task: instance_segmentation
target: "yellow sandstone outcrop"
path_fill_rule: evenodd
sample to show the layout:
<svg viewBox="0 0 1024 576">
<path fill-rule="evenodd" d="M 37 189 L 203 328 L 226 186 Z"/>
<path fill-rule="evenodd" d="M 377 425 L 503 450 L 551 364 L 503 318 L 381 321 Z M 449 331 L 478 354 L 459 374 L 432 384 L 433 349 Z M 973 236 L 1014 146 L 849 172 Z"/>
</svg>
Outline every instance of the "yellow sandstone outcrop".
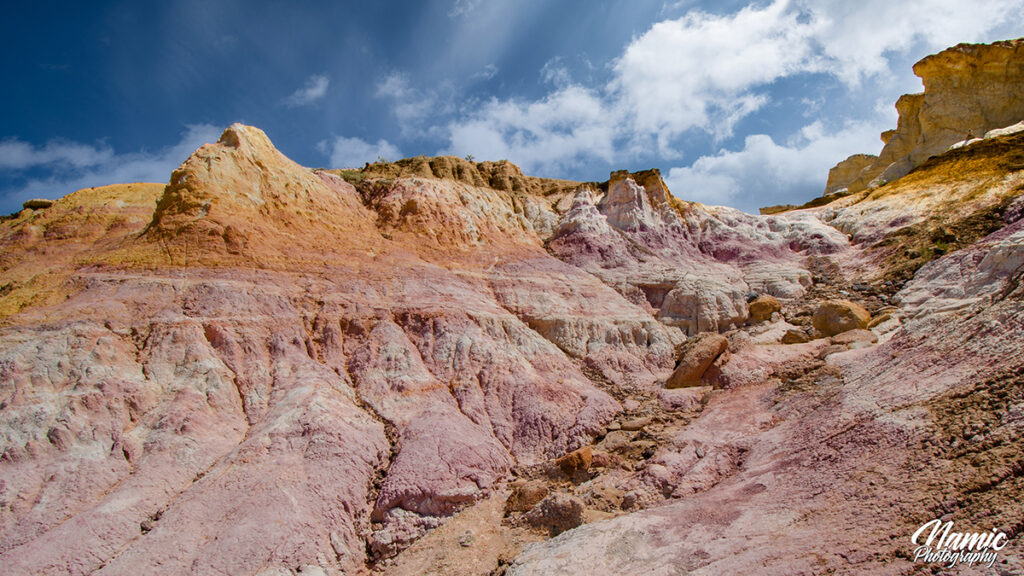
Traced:
<svg viewBox="0 0 1024 576">
<path fill-rule="evenodd" d="M 924 93 L 903 95 L 895 104 L 899 114 L 898 129 L 881 134 L 884 146 L 876 160 L 863 165 L 864 155 L 855 155 L 841 162 L 830 172 L 824 195 L 831 194 L 845 188 L 850 192 L 871 188 L 902 177 L 931 157 L 945 151 L 953 144 L 985 135 L 989 131 L 1006 127 L 1024 120 L 1024 38 L 990 44 L 961 44 L 925 58 L 914 65 L 913 72 L 923 80 Z"/>
</svg>

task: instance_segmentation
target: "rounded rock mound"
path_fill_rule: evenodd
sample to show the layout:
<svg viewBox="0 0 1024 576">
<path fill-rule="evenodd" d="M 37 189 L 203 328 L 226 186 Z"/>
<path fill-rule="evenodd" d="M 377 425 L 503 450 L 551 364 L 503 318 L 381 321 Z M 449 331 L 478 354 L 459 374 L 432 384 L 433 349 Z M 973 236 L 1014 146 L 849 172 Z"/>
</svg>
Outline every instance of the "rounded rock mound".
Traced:
<svg viewBox="0 0 1024 576">
<path fill-rule="evenodd" d="M 825 336 L 832 336 L 855 329 L 865 329 L 870 319 L 870 313 L 861 306 L 848 300 L 836 299 L 822 302 L 818 307 L 813 316 L 812 321 L 813 327 Z"/>
</svg>

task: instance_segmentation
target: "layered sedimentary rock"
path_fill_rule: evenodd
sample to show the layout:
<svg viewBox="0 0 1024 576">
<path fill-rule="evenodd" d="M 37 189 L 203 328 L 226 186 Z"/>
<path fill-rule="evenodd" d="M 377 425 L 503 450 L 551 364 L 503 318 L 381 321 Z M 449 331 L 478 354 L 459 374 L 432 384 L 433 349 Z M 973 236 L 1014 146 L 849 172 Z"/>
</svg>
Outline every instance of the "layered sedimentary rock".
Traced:
<svg viewBox="0 0 1024 576">
<path fill-rule="evenodd" d="M 548 249 L 561 259 L 594 274 L 630 300 L 654 313 L 662 322 L 691 334 L 703 331 L 723 331 L 740 324 L 747 319 L 746 293 L 752 290 L 784 297 L 798 297 L 810 283 L 810 274 L 801 260 L 808 255 L 839 253 L 849 245 L 845 237 L 813 217 L 756 217 L 728 208 L 678 202 L 669 195 L 659 175 L 655 171 L 637 175 L 622 172 L 614 173 L 602 198 L 586 187 L 577 192 L 570 207 L 547 242 Z"/>
<path fill-rule="evenodd" d="M 746 318 L 745 294 L 752 288 L 799 294 L 809 281 L 800 254 L 843 249 L 846 239 L 817 224 L 823 242 L 794 247 L 799 231 L 815 224 L 785 220 L 736 227 L 703 207 L 672 199 L 657 173 L 618 173 L 604 186 L 525 178 L 513 165 L 443 158 L 372 167 L 358 174 L 308 170 L 281 155 L 259 129 L 234 124 L 217 143 L 201 147 L 172 174 L 168 186 L 136 185 L 82 191 L 4 223 L 3 434 L 5 503 L 0 564 L 18 573 L 177 573 L 188 569 L 246 573 L 260 566 L 317 566 L 329 572 L 355 570 L 369 559 L 391 556 L 453 513 L 501 486 L 512 467 L 544 462 L 590 442 L 621 408 L 612 395 L 656 385 L 672 371 L 674 347 L 690 332 L 727 329 Z M 779 273 L 758 271 L 766 256 Z"/>
<path fill-rule="evenodd" d="M 832 169 L 825 192 L 826 196 L 844 188 L 854 192 L 900 178 L 932 156 L 944 152 L 954 143 L 980 137 L 992 130 L 1002 128 L 1024 121 L 1024 40 L 1015 40 L 988 44 L 961 44 L 925 58 L 914 65 L 914 73 L 921 78 L 924 85 L 924 93 L 904 95 L 895 103 L 899 116 L 897 129 L 882 134 L 884 146 L 877 159 L 868 162 L 864 154 L 852 156 Z"/>
<path fill-rule="evenodd" d="M 5 293 L 22 312 L 6 318 L 2 346 L 5 523 L 0 563 L 11 573 L 177 573 L 189 569 L 247 572 L 259 566 L 321 566 L 329 571 L 351 570 L 365 563 L 367 544 L 389 554 L 444 516 L 491 490 L 514 462 L 526 463 L 559 455 L 588 441 L 618 409 L 618 403 L 584 376 L 578 364 L 593 356 L 596 365 L 610 358 L 658 373 L 659 337 L 667 357 L 673 346 L 663 327 L 599 282 L 549 257 L 511 209 L 481 217 L 468 208 L 446 211 L 460 222 L 433 221 L 435 244 L 416 254 L 424 228 L 410 212 L 387 224 L 400 243 L 383 238 L 378 214 L 346 181 L 300 167 L 280 155 L 257 129 L 233 125 L 217 144 L 204 146 L 177 170 L 147 219 L 114 218 L 99 234 L 62 226 L 82 211 L 97 215 L 115 208 L 94 190 L 7 223 L 6 279 L 33 287 L 41 307 L 19 297 L 18 287 Z M 570 303 L 552 299 L 539 309 L 528 297 L 532 281 L 476 264 L 497 254 L 511 262 L 550 261 L 576 293 Z M 37 256 L 64 244 L 57 230 L 81 243 L 90 260 L 85 269 L 66 263 L 66 281 L 50 288 L 38 280 L 53 262 Z M 457 184 L 433 180 L 414 183 L 422 204 L 461 202 L 472 191 Z M 526 321 L 579 327 L 580 334 L 564 336 L 578 357 L 570 356 Z M 474 236 L 502 233 L 497 249 L 468 250 L 464 225 L 476 217 Z M 443 262 L 430 261 L 446 242 L 457 250 Z M 604 310 L 602 317 L 577 319 L 580 308 Z M 535 306 L 512 306 L 518 295 Z M 136 205 L 120 202 L 130 218 Z M 610 351 L 587 344 L 599 339 Z"/>
<path fill-rule="evenodd" d="M 532 544 L 509 566 L 508 574 L 646 573 L 816 573 L 905 574 L 938 566 L 916 559 L 911 535 L 925 522 L 940 517 L 964 531 L 995 531 L 1015 540 L 995 559 L 996 572 L 1020 572 L 1021 457 L 1024 344 L 1020 337 L 1024 263 L 1024 139 L 1016 129 L 989 131 L 984 139 L 946 151 L 950 144 L 965 137 L 935 130 L 936 122 L 920 120 L 942 109 L 935 103 L 927 115 L 931 92 L 951 94 L 954 88 L 932 81 L 948 73 L 960 102 L 971 100 L 972 89 L 987 111 L 1015 107 L 1013 97 L 997 100 L 1020 87 L 1001 85 L 1021 64 L 1016 41 L 992 47 L 958 47 L 922 67 L 920 74 L 929 77 L 926 95 L 901 98 L 901 128 L 885 137 L 890 163 L 913 157 L 917 169 L 878 189 L 860 191 L 822 206 L 786 213 L 821 219 L 849 235 L 853 247 L 830 258 L 834 268 L 815 267 L 811 296 L 825 303 L 848 297 L 873 309 L 857 311 L 857 328 L 830 338 L 810 339 L 807 329 L 818 320 L 808 308 L 803 328 L 790 327 L 802 314 L 785 304 L 779 327 L 758 326 L 730 336 L 729 359 L 709 381 L 727 391 L 714 394 L 696 420 L 683 425 L 665 424 L 666 439 L 636 472 L 619 473 L 613 482 L 629 492 L 631 501 L 665 502 L 606 522 L 588 524 L 555 539 Z M 1013 53 L 984 70 L 955 67 L 956 60 L 984 57 L 990 52 Z M 872 307 L 870 294 L 890 295 L 896 306 Z M 960 566 L 962 573 L 988 573 L 988 567 Z M 1013 124 L 1014 119 L 985 112 L 995 123 Z M 826 288 L 841 277 L 840 291 Z M 978 76 L 994 83 L 976 85 Z"/>
<path fill-rule="evenodd" d="M 926 521 L 942 517 L 965 531 L 996 530 L 1016 540 L 999 553 L 996 562 L 1006 574 L 1020 569 L 1021 456 L 1024 361 L 1020 307 L 1024 294 L 1020 216 L 1015 213 L 1001 229 L 971 247 L 929 263 L 898 295 L 908 320 L 898 333 L 877 346 L 870 340 L 817 361 L 809 359 L 828 342 L 820 340 L 778 348 L 755 346 L 738 351 L 726 368 L 752 370 L 747 383 L 713 399 L 695 421 L 676 430 L 638 473 L 618 482 L 640 493 L 670 491 L 667 503 L 605 522 L 585 525 L 558 538 L 528 546 L 506 572 L 512 575 L 602 573 L 752 573 L 777 572 L 815 574 L 834 570 L 862 574 L 906 574 L 920 569 L 911 535 Z M 987 573 L 987 567 L 961 567 L 963 573 Z"/>
<path fill-rule="evenodd" d="M 867 154 L 853 154 L 829 170 L 824 196 L 830 195 L 850 187 L 851 183 L 858 179 L 864 170 L 878 161 L 878 156 Z"/>
<path fill-rule="evenodd" d="M 235 125 L 186 160 L 165 185 L 122 185 L 83 190 L 0 223 L 0 572 L 15 574 L 469 574 L 914 573 L 910 535 L 926 520 L 949 517 L 962 530 L 1003 531 L 1009 538 L 1000 571 L 1020 572 L 1023 408 L 1024 134 L 1010 130 L 940 154 L 884 187 L 845 195 L 824 206 L 763 217 L 673 198 L 656 171 L 613 173 L 606 183 L 581 183 L 526 177 L 514 165 L 443 157 L 374 164 L 359 170 L 310 170 L 287 159 L 255 128 Z M 905 99 L 915 121 L 887 137 L 893 154 L 909 155 L 925 126 L 927 99 Z M 820 303 L 848 299 L 857 321 L 835 337 L 814 324 Z"/>
</svg>

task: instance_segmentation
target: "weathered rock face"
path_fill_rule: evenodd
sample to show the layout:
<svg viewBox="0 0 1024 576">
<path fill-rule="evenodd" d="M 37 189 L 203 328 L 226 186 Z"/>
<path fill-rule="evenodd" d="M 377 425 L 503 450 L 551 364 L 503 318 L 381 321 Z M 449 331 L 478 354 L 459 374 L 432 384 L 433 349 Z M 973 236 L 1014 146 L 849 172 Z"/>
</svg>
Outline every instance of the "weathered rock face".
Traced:
<svg viewBox="0 0 1024 576">
<path fill-rule="evenodd" d="M 12 503 L 0 542 L 0 566 L 19 573 L 178 573 L 190 567 L 234 573 L 260 566 L 318 566 L 329 573 L 356 570 L 372 554 L 393 555 L 450 515 L 501 486 L 512 467 L 539 464 L 589 443 L 622 407 L 610 394 L 656 386 L 672 372 L 674 347 L 690 332 L 723 330 L 746 319 L 745 293 L 752 287 L 787 295 L 802 294 L 810 275 L 801 263 L 803 255 L 847 249 L 844 236 L 815 221 L 776 217 L 769 223 L 738 213 L 713 211 L 673 199 L 656 172 L 616 173 L 608 184 L 588 186 L 524 177 L 513 165 L 444 158 L 375 165 L 360 173 L 308 170 L 280 154 L 261 130 L 233 124 L 217 143 L 201 147 L 173 173 L 168 186 L 130 185 L 83 191 L 3 223 L 2 365 L 4 405 L 0 412 L 5 500 Z"/>
<path fill-rule="evenodd" d="M 876 162 L 879 157 L 869 154 L 854 154 L 839 163 L 829 170 L 825 191 L 823 195 L 827 196 L 846 189 L 856 180 L 860 177 L 862 171 Z"/>
<path fill-rule="evenodd" d="M 962 44 L 925 58 L 914 65 L 914 73 L 923 79 L 924 93 L 903 96 L 895 103 L 899 116 L 897 129 L 882 134 L 884 146 L 877 159 L 872 161 L 870 156 L 854 155 L 837 165 L 830 173 L 825 196 L 843 188 L 855 192 L 901 178 L 930 157 L 944 152 L 955 143 L 982 136 L 991 130 L 1003 128 L 1024 121 L 1024 39 L 989 44 Z"/>
<path fill-rule="evenodd" d="M 104 227 L 91 201 L 114 213 L 117 205 L 96 191 L 5 223 L 5 277 L 34 287 L 55 262 L 34 255 L 71 240 L 92 262 L 86 271 L 63 262 L 66 281 L 49 289 L 61 298 L 24 301 L 16 290 L 5 294 L 23 313 L 8 317 L 1 335 L 4 407 L 0 413 L 5 498 L 14 503 L 0 541 L 0 563 L 7 573 L 179 573 L 193 569 L 243 574 L 261 566 L 319 566 L 331 573 L 363 566 L 368 541 L 389 553 L 504 480 L 512 463 L 528 464 L 554 457 L 588 442 L 618 410 L 618 403 L 582 374 L 579 363 L 624 370 L 637 381 L 665 374 L 673 343 L 664 327 L 601 283 L 545 254 L 536 235 L 527 234 L 514 210 L 491 192 L 440 180 L 416 182 L 424 211 L 447 203 L 453 221 L 427 222 L 410 213 L 388 222 L 394 241 L 381 237 L 378 213 L 346 181 L 297 166 L 274 150 L 261 131 L 236 124 L 215 144 L 204 146 L 175 173 L 153 212 L 153 195 L 147 199 L 149 215 Z M 577 294 L 569 301 L 542 278 L 523 278 L 499 268 L 481 276 L 475 258 L 493 263 L 495 253 L 513 263 L 548 261 Z M 502 237 L 497 248 L 444 250 L 445 242 L 459 242 L 466 222 L 477 224 L 474 238 Z M 83 203 L 102 227 L 66 228 Z M 492 213 L 479 215 L 459 199 L 475 193 L 491 204 Z M 424 244 L 417 234 L 433 225 L 433 242 Z M 598 319 L 577 310 L 604 309 Z M 528 295 L 545 292 L 553 297 L 541 302 Z M 122 202 L 130 219 L 137 204 Z M 104 191 L 116 197 L 134 188 Z M 444 266 L 432 259 L 445 250 Z"/>
<path fill-rule="evenodd" d="M 704 331 L 724 331 L 743 323 L 747 317 L 746 293 L 751 289 L 789 299 L 803 294 L 812 279 L 804 261 L 807 256 L 838 253 L 848 248 L 847 238 L 816 218 L 799 215 L 760 218 L 728 208 L 685 204 L 671 198 L 656 170 L 638 174 L 614 173 L 608 184 L 608 193 L 598 199 L 593 189 L 583 188 L 573 196 L 572 203 L 547 241 L 548 249 L 559 258 L 598 277 L 629 300 L 654 314 L 660 321 L 692 335 Z"/>
<path fill-rule="evenodd" d="M 893 292 L 899 289 L 925 264 L 948 253 L 967 247 L 1005 226 L 1015 213 L 1013 207 L 1024 185 L 1024 132 L 989 139 L 949 151 L 920 167 L 911 174 L 873 191 L 866 191 L 843 198 L 815 211 L 825 221 L 848 234 L 852 243 L 869 251 L 871 263 L 859 263 L 851 273 L 888 283 Z"/>
<path fill-rule="evenodd" d="M 950 518 L 964 529 L 1019 534 L 1021 483 L 1012 469 L 1020 463 L 1019 443 L 1024 430 L 1019 416 L 1024 370 L 1021 267 L 1009 269 L 1020 224 L 1013 224 L 966 251 L 964 257 L 947 256 L 926 267 L 905 293 L 915 293 L 914 318 L 886 343 L 834 353 L 798 379 L 781 386 L 772 374 L 793 374 L 793 367 L 828 342 L 824 340 L 785 346 L 785 351 L 757 345 L 737 352 L 726 367 L 741 365 L 750 382 L 713 398 L 703 412 L 650 458 L 641 474 L 618 482 L 639 492 L 670 493 L 666 504 L 599 523 L 586 524 L 558 538 L 528 546 L 506 573 L 517 576 L 592 573 L 763 573 L 766 569 L 811 574 L 834 569 L 856 574 L 911 573 L 922 566 L 913 561 L 911 535 L 924 523 L 938 517 Z M 954 276 L 994 296 L 977 299 L 963 294 L 952 307 Z M 1006 573 L 1020 569 L 1020 541 L 1005 549 Z M 1009 263 L 1006 267 L 981 265 L 985 260 Z M 801 392 L 801 380 L 813 388 Z"/>
<path fill-rule="evenodd" d="M 980 137 L 990 130 L 1016 124 L 1024 118 L 1024 39 L 986 45 L 962 44 L 923 59 L 914 66 L 914 73 L 922 78 L 925 88 L 925 96 L 918 118 L 921 134 L 911 154 L 911 160 L 916 166 L 932 155 L 943 152 L 952 144 L 971 136 Z"/>
<path fill-rule="evenodd" d="M 1024 134 L 1007 131 L 945 153 L 879 190 L 851 194 L 823 207 L 764 217 L 675 200 L 656 171 L 614 173 L 606 184 L 531 179 L 509 164 L 421 158 L 342 171 L 308 170 L 280 155 L 261 131 L 236 124 L 184 162 L 167 185 L 125 185 L 83 190 L 0 224 L 0 572 L 14 574 L 422 574 L 727 573 L 906 573 L 914 570 L 908 536 L 924 521 L 949 515 L 965 530 L 998 528 L 1010 535 L 1005 572 L 1019 572 L 1024 362 L 1021 308 Z M 818 304 L 841 297 L 876 314 L 866 331 L 857 312 L 855 330 L 807 341 Z M 747 323 L 750 292 L 775 298 L 763 323 Z M 893 152 L 914 127 L 889 135 Z M 691 386 L 666 390 L 672 376 Z"/>
<path fill-rule="evenodd" d="M 390 163 L 380 162 L 367 165 L 363 170 L 329 170 L 334 174 L 357 173 L 359 177 L 382 178 L 405 178 L 412 177 L 435 178 L 455 181 L 476 187 L 488 188 L 500 191 L 546 196 L 573 192 L 580 184 L 572 181 L 525 176 L 517 166 L 507 161 L 494 162 L 490 161 L 476 162 L 452 156 L 430 157 L 419 156 Z"/>
</svg>

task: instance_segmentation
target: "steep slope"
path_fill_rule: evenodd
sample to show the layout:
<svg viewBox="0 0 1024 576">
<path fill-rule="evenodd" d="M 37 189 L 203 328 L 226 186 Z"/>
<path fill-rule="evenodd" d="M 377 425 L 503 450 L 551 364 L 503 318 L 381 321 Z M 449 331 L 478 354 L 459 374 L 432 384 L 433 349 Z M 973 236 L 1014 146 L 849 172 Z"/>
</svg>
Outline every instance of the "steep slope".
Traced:
<svg viewBox="0 0 1024 576">
<path fill-rule="evenodd" d="M 601 523 L 590 524 L 528 548 L 506 573 L 515 575 L 600 573 L 693 574 L 744 573 L 816 574 L 837 571 L 870 574 L 908 574 L 920 569 L 909 535 L 934 517 L 954 521 L 958 530 L 1004 532 L 1011 541 L 999 554 L 999 573 L 1011 574 L 1021 570 L 1023 462 L 1019 451 L 1024 430 L 1024 325 L 1022 318 L 1024 255 L 1021 217 L 978 244 L 929 264 L 901 294 L 909 321 L 884 344 L 828 355 L 822 367 L 796 370 L 792 360 L 736 390 L 714 397 L 699 417 L 679 430 L 626 485 L 642 487 L 665 477 L 674 491 L 668 504 Z M 692 481 L 703 478 L 708 460 L 723 478 L 693 495 Z M 975 566 L 956 573 L 991 573 L 986 566 Z"/>
<path fill-rule="evenodd" d="M 389 553 L 446 514 L 492 488 L 515 460 L 529 462 L 563 453 L 594 436 L 619 405 L 584 377 L 575 361 L 495 300 L 502 270 L 481 274 L 461 270 L 458 255 L 438 263 L 416 256 L 421 240 L 412 232 L 408 243 L 386 241 L 355 189 L 339 179 L 300 168 L 278 154 L 258 130 L 233 125 L 218 144 L 204 146 L 175 173 L 144 230 L 93 249 L 90 263 L 69 273 L 66 302 L 28 308 L 8 319 L 3 334 L 3 408 L 5 523 L 0 561 L 11 573 L 179 572 L 189 566 L 244 573 L 258 566 L 317 564 L 334 571 L 363 565 L 367 538 L 376 552 Z M 569 287 L 587 290 L 608 319 L 588 326 L 618 334 L 617 321 L 641 331 L 639 349 L 658 348 L 663 328 L 648 336 L 635 320 L 645 315 L 596 281 L 569 269 Z M 536 241 L 502 257 L 550 260 Z M 435 181 L 421 191 L 448 197 L 459 191 Z M 493 260 L 495 254 L 466 251 L 468 261 Z M 46 216 L 60 220 L 63 206 L 58 202 Z M 507 291 L 514 295 L 523 282 L 513 278 Z M 550 314 L 572 317 L 555 303 Z M 661 355 L 670 354 L 671 342 L 664 340 Z M 370 517 L 382 523 L 371 534 Z"/>
<path fill-rule="evenodd" d="M 1024 406 L 1024 243 L 1024 137 L 1016 130 L 1002 130 L 943 152 L 957 135 L 978 129 L 971 119 L 995 117 L 991 109 L 1009 108 L 1015 101 L 998 102 L 1002 93 L 1019 89 L 1019 82 L 991 85 L 972 81 L 977 73 L 1016 78 L 1019 55 L 978 70 L 977 54 L 1017 48 L 1020 41 L 989 47 L 961 46 L 919 63 L 923 75 L 954 70 L 960 104 L 944 135 L 927 131 L 915 143 L 934 157 L 917 159 L 910 173 L 860 192 L 846 192 L 824 206 L 784 212 L 789 219 L 816 218 L 849 235 L 851 247 L 821 260 L 804 301 L 840 295 L 862 301 L 884 299 L 897 305 L 879 309 L 867 331 L 781 346 L 774 330 L 749 330 L 749 339 L 732 337 L 729 358 L 710 381 L 723 388 L 692 421 L 666 422 L 658 433 L 664 439 L 646 462 L 612 481 L 634 499 L 662 502 L 645 510 L 581 527 L 550 540 L 526 547 L 505 574 L 641 573 L 646 574 L 819 574 L 823 573 L 912 574 L 948 570 L 948 563 L 924 562 L 910 536 L 926 521 L 954 521 L 954 531 L 1003 533 L 1009 541 L 993 561 L 955 567 L 958 574 L 1015 574 L 1022 571 L 1022 422 Z M 783 304 L 785 319 L 798 324 L 803 311 L 801 300 Z M 904 134 L 905 106 L 921 107 L 921 97 L 901 99 L 901 128 L 889 139 Z M 948 95 L 951 89 L 926 80 L 927 88 Z M 984 92 L 974 105 L 964 104 L 977 89 Z"/>
<path fill-rule="evenodd" d="M 616 174 L 606 185 L 530 180 L 508 165 L 481 163 L 465 173 L 377 176 L 404 167 L 372 166 L 358 178 L 302 168 L 280 154 L 261 131 L 236 124 L 184 162 L 157 199 L 146 185 L 80 192 L 48 208 L 5 223 L 5 282 L 21 282 L 18 270 L 60 269 L 48 286 L 55 296 L 28 300 L 16 289 L 2 295 L 9 311 L 2 333 L 4 514 L 0 566 L 25 573 L 176 573 L 186 569 L 250 572 L 261 566 L 319 566 L 330 572 L 356 569 L 368 559 L 389 557 L 447 516 L 500 486 L 513 466 L 536 465 L 591 441 L 621 408 L 618 400 L 667 378 L 682 331 L 733 327 L 746 319 L 746 291 L 765 250 L 791 270 L 755 285 L 785 293 L 800 292 L 808 277 L 790 243 L 800 224 L 735 223 L 748 217 L 672 203 L 657 174 Z M 582 225 L 567 202 L 602 193 Z M 82 212 L 101 224 L 55 231 Z M 832 251 L 845 240 L 818 224 Z M 590 224 L 598 228 L 594 237 L 570 237 Z M 607 242 L 618 254 L 614 263 L 599 254 Z M 443 172 L 450 161 L 432 161 Z"/>
<path fill-rule="evenodd" d="M 822 208 L 803 211 L 817 214 L 824 221 L 850 235 L 851 242 L 867 251 L 861 262 L 861 273 L 864 279 L 880 285 L 885 283 L 884 291 L 895 292 L 924 264 L 943 255 L 968 246 L 1005 226 L 1008 210 L 1024 191 L 1024 132 L 991 138 L 967 147 L 954 149 L 931 159 L 906 176 L 880 187 L 844 197 Z"/>
<path fill-rule="evenodd" d="M 514 574 L 921 573 L 908 537 L 925 521 L 944 517 L 963 530 L 1000 530 L 1010 538 L 996 570 L 1020 572 L 1024 414 L 1024 287 L 1024 136 L 1007 130 L 925 159 L 906 175 L 868 190 L 838 194 L 825 205 L 760 217 L 673 198 L 657 171 L 614 172 L 606 182 L 583 183 L 527 177 L 509 163 L 421 157 L 345 171 L 307 169 L 284 157 L 258 128 L 235 125 L 185 160 L 166 185 L 123 185 L 84 190 L 0 224 L 0 572 L 15 574 Z M 858 329 L 826 331 L 824 311 L 851 311 Z M 945 71 L 986 51 L 962 48 L 939 63 Z"/>
</svg>

